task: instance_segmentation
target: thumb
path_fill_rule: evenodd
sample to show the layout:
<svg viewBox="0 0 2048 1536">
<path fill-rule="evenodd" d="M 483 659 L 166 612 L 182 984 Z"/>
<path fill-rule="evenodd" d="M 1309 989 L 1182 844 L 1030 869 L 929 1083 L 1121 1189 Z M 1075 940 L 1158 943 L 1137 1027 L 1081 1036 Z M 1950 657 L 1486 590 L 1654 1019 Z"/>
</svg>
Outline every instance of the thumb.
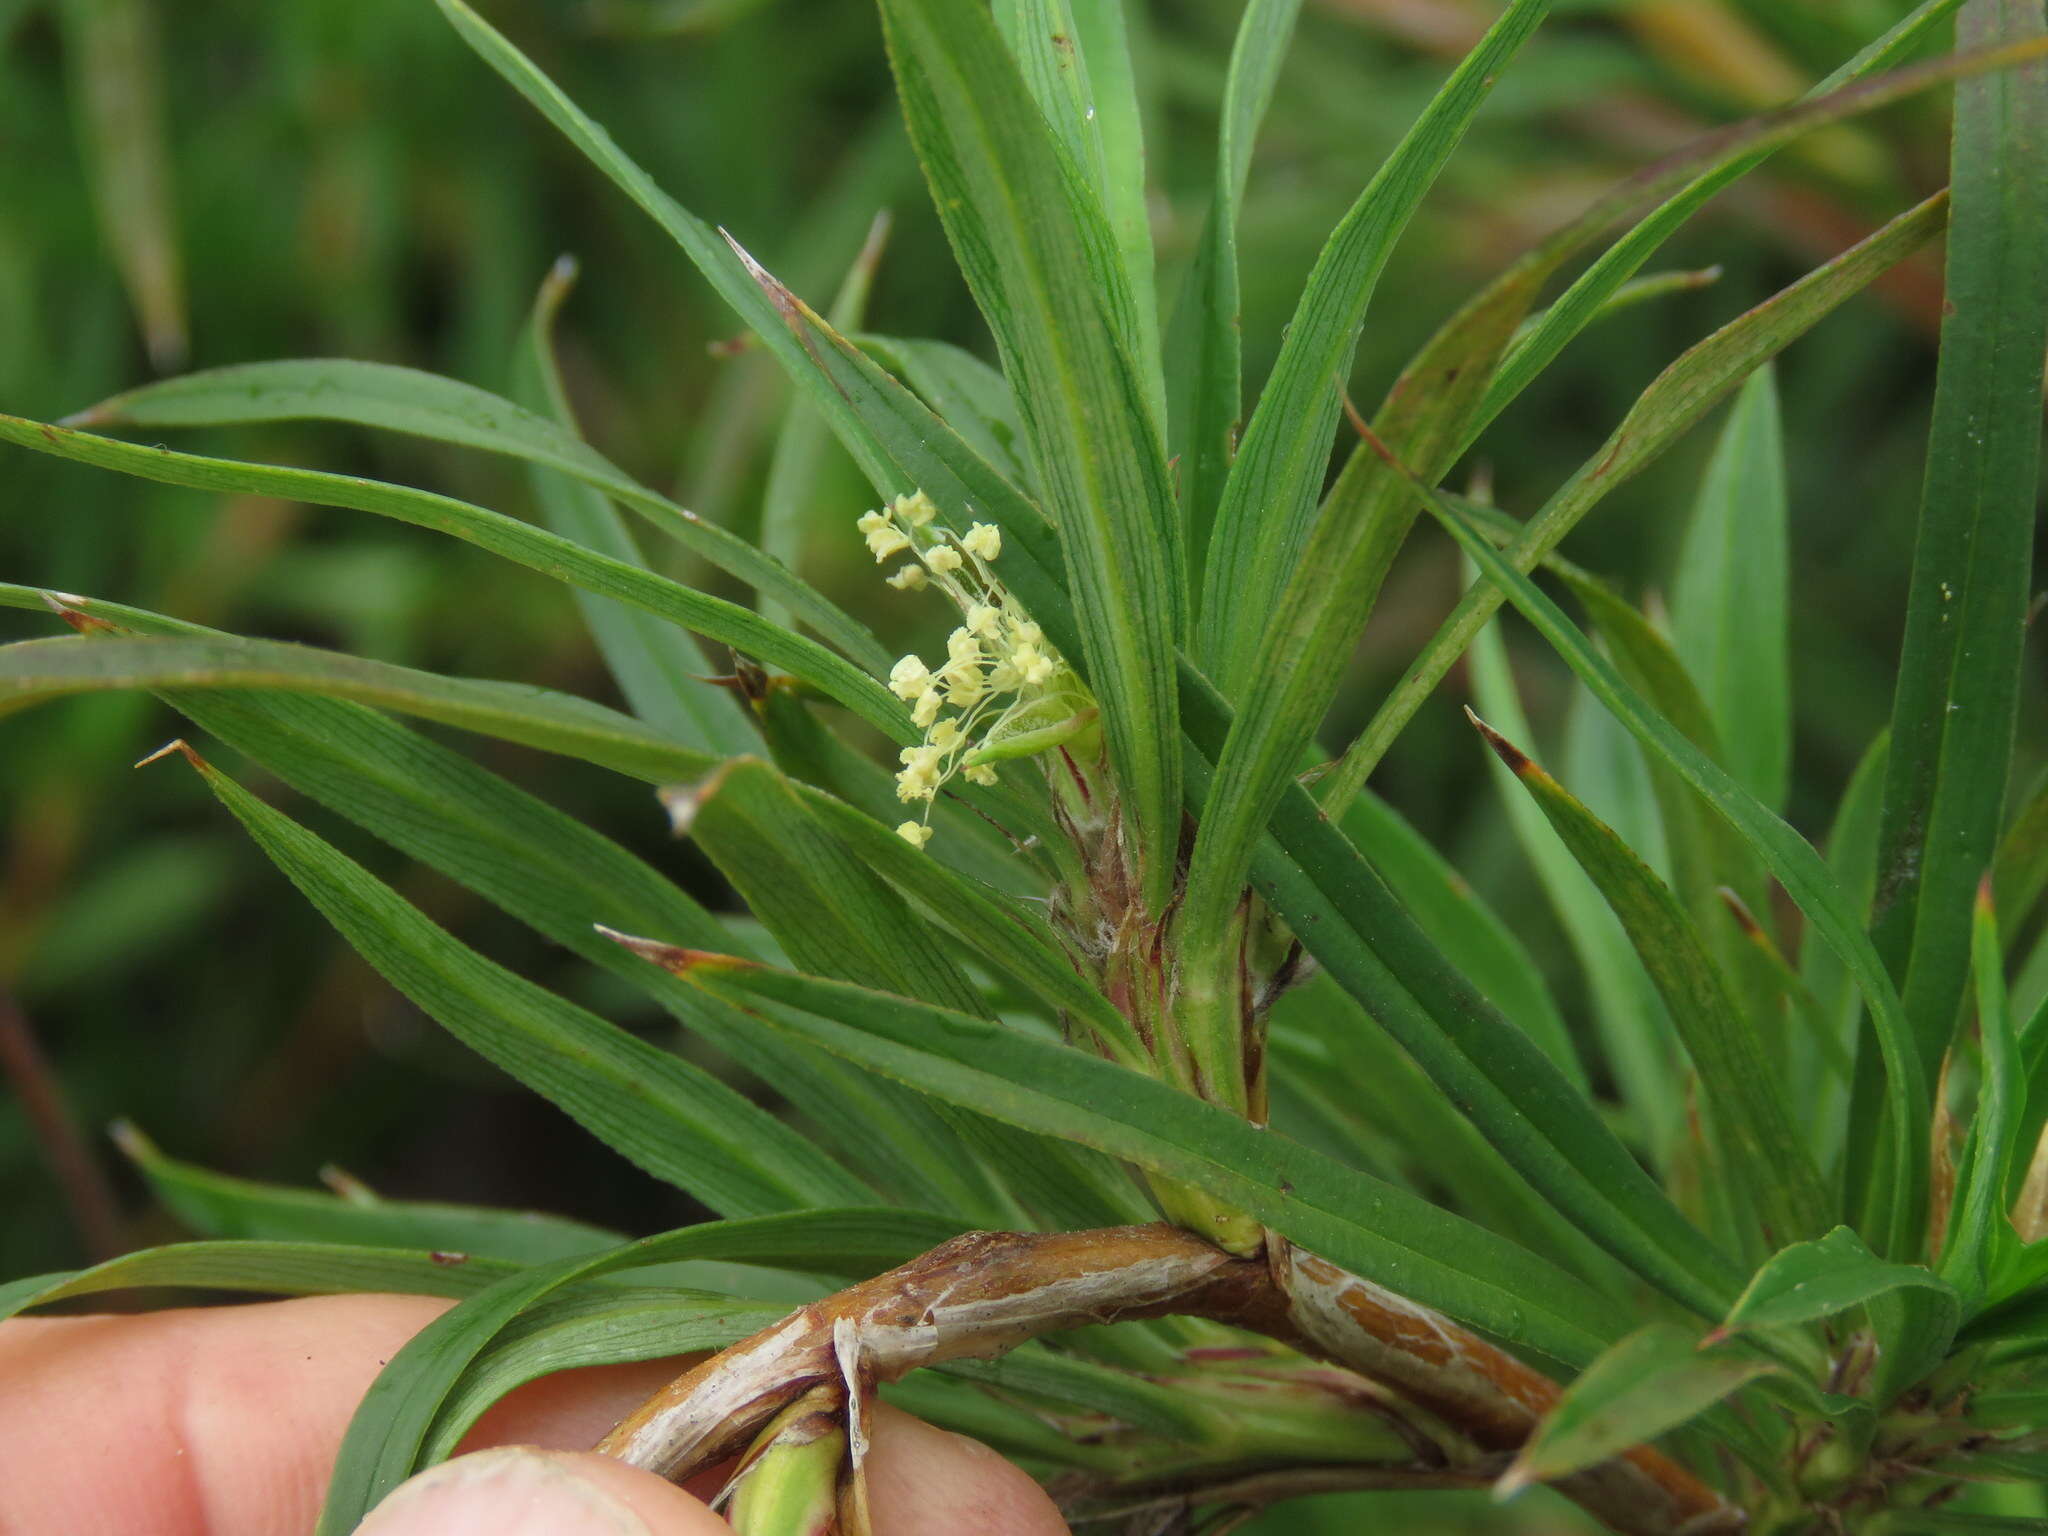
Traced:
<svg viewBox="0 0 2048 1536">
<path fill-rule="evenodd" d="M 508 1447 L 460 1456 L 426 1471 L 395 1489 L 358 1528 L 357 1536 L 731 1536 L 730 1527 L 690 1495 L 653 1474 L 596 1454 L 548 1451 L 530 1447 Z"/>
</svg>

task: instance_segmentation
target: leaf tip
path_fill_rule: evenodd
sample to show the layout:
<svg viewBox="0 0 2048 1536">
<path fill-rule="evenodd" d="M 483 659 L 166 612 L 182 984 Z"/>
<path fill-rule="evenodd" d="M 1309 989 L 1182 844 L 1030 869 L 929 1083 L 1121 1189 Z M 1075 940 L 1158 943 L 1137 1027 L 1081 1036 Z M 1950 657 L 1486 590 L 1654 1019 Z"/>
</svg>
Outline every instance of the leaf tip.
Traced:
<svg viewBox="0 0 2048 1536">
<path fill-rule="evenodd" d="M 44 604 L 76 632 L 83 634 L 116 631 L 117 626 L 83 611 L 83 606 L 89 599 L 69 594 L 45 590 L 41 594 Z"/>
<path fill-rule="evenodd" d="M 595 931 L 636 955 L 678 976 L 687 977 L 694 972 L 706 969 L 737 969 L 750 963 L 736 957 L 669 944 L 662 941 L 627 934 L 602 924 L 593 923 Z"/>
<path fill-rule="evenodd" d="M 1468 719 L 1504 764 L 1519 777 L 1527 777 L 1541 771 L 1530 757 L 1487 723 L 1468 705 L 1464 710 Z"/>
<path fill-rule="evenodd" d="M 204 772 L 210 771 L 210 764 L 182 738 L 175 738 L 137 761 L 133 766 L 138 769 L 152 764 L 174 753 L 181 754 L 194 768 Z"/>
<path fill-rule="evenodd" d="M 1492 1485 L 1492 1497 L 1495 1503 L 1504 1503 L 1512 1499 L 1538 1480 L 1524 1463 L 1518 1460 L 1505 1471 Z"/>
<path fill-rule="evenodd" d="M 1739 894 L 1729 887 L 1724 885 L 1716 888 L 1716 893 L 1747 938 L 1754 942 L 1763 942 L 1766 936 L 1761 923 Z"/>
<path fill-rule="evenodd" d="M 108 1137 L 122 1153 L 133 1162 L 141 1163 L 149 1159 L 155 1152 L 155 1147 L 132 1121 L 124 1117 L 113 1121 L 107 1128 Z"/>
<path fill-rule="evenodd" d="M 1993 873 L 1987 869 L 1980 878 L 1976 896 L 1976 909 L 1979 916 L 1988 919 L 1996 915 Z"/>
<path fill-rule="evenodd" d="M 543 281 L 542 293 L 551 306 L 560 303 L 574 286 L 580 277 L 580 262 L 573 253 L 563 252 L 556 257 Z"/>
</svg>

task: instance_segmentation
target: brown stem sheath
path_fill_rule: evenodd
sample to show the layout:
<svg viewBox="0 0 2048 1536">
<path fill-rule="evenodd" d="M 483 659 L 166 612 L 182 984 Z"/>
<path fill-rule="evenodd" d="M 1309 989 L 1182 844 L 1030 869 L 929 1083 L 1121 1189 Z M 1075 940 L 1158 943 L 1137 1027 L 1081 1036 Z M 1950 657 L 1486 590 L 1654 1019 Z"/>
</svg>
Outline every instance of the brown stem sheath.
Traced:
<svg viewBox="0 0 2048 1536">
<path fill-rule="evenodd" d="M 598 1449 L 676 1480 L 736 1452 L 793 1399 L 856 1368 L 865 1381 L 886 1382 L 946 1360 L 997 1356 L 1031 1339 L 1089 1324 L 1185 1314 L 1240 1327 L 1355 1372 L 1412 1407 L 1426 1454 L 1387 1472 L 1411 1486 L 1470 1486 L 1520 1445 L 1560 1392 L 1555 1383 L 1444 1317 L 1274 1239 L 1263 1257 L 1238 1258 L 1179 1228 L 1151 1225 L 1062 1234 L 968 1233 L 907 1264 L 814 1303 L 686 1372 L 617 1426 Z M 1744 1517 L 1683 1468 L 1645 1446 L 1562 1481 L 1559 1488 L 1624 1536 L 1696 1536 L 1740 1529 Z"/>
</svg>

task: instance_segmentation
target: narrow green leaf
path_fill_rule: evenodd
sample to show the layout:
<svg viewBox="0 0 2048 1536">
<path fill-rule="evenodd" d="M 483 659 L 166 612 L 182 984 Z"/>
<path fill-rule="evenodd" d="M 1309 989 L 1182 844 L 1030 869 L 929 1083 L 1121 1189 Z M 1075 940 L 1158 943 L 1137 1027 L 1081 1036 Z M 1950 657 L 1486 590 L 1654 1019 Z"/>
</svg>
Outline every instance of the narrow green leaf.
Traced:
<svg viewBox="0 0 2048 1536">
<path fill-rule="evenodd" d="M 1856 913 L 1868 916 L 1874 890 L 1888 732 L 1880 731 L 1860 758 L 1836 808 L 1824 845 L 1828 864 Z M 1863 1046 L 1863 999 L 1852 974 L 1828 945 L 1809 941 L 1801 945 L 1800 972 L 1813 992 L 1825 1025 L 1853 1062 L 1855 1083 L 1868 1073 L 1872 1089 L 1864 1097 L 1873 1113 L 1882 1108 L 1876 1091 L 1881 1062 Z M 1839 1154 L 1849 1135 L 1851 1095 L 1833 1089 L 1816 1105 L 1816 1126 L 1824 1138 L 1819 1144 L 1835 1152 L 1836 1181 L 1844 1187 L 1844 1211 L 1864 1209 L 1860 1193 L 1867 1168 L 1859 1168 Z"/>
<path fill-rule="evenodd" d="M 1699 1074 L 1710 1131 L 1721 1150 L 1726 1171 L 1734 1175 L 1764 1221 L 1767 1237 L 1776 1244 L 1820 1232 L 1829 1207 L 1817 1170 L 1795 1130 L 1774 1069 L 1753 1022 L 1739 1014 L 1688 915 L 1668 887 L 1614 833 L 1526 755 L 1474 716 L 1475 725 L 1542 811 L 1621 922 L 1660 995 Z"/>
<path fill-rule="evenodd" d="M 1520 342 L 1489 387 L 1487 399 L 1469 431 L 1474 438 L 1580 333 L 1597 318 L 1612 298 L 1666 241 L 1718 192 L 1766 162 L 1779 148 L 1804 133 L 1952 76 L 1938 63 L 1901 71 L 1879 81 L 1868 78 L 1908 57 L 1959 8 L 1963 0 L 1923 0 L 1915 9 L 1814 87 L 1803 101 L 1758 120 L 1763 132 L 1724 129 L 1728 142 L 1704 170 L 1682 157 L 1688 180 L 1581 274 Z"/>
<path fill-rule="evenodd" d="M 720 757 L 752 750 L 759 741 L 732 692 L 706 679 L 714 671 L 690 632 L 640 609 L 578 589 L 574 597 L 609 670 L 634 714 L 684 743 Z M 629 565 L 648 565 L 635 538 L 603 492 L 586 482 L 532 462 L 527 471 L 543 521 L 558 535 Z M 544 412 L 568 434 L 581 438 L 555 356 L 554 326 L 577 273 L 574 262 L 563 257 L 541 284 L 519 352 L 515 390 L 530 407 Z"/>
<path fill-rule="evenodd" d="M 2009 934 L 2017 931 L 2029 917 L 2044 888 L 2048 888 L 2048 773 L 2044 773 L 2025 797 L 2000 841 L 1994 865 L 1995 900 Z"/>
<path fill-rule="evenodd" d="M 609 1249 L 625 1240 L 620 1234 L 542 1213 L 361 1197 L 352 1198 L 231 1177 L 168 1157 L 136 1129 L 124 1123 L 115 1127 L 116 1140 L 148 1181 L 150 1189 L 176 1218 L 207 1237 L 416 1249 L 533 1264 Z"/>
<path fill-rule="evenodd" d="M 1225 82 L 1211 205 L 1167 333 L 1169 450 L 1177 464 L 1190 584 L 1198 583 L 1243 419 L 1240 292 L 1236 242 L 1237 224 L 1258 127 L 1273 96 L 1302 0 L 1248 0 L 1240 20 Z"/>
<path fill-rule="evenodd" d="M 1725 767 L 1768 808 L 1783 811 L 1789 782 L 1791 743 L 1788 517 L 1783 438 L 1774 373 L 1768 364 L 1754 372 L 1738 394 L 1709 465 L 1682 547 L 1672 595 L 1672 623 L 1678 650 L 1698 679 L 1726 748 Z"/>
<path fill-rule="evenodd" d="M 1697 1336 L 1670 1324 L 1656 1323 L 1635 1332 L 1603 1353 L 1571 1384 L 1496 1484 L 1496 1495 L 1503 1498 L 1533 1483 L 1552 1481 L 1604 1461 L 1691 1421 L 1754 1379 L 1778 1369 L 1771 1361 L 1748 1355 L 1699 1353 Z"/>
<path fill-rule="evenodd" d="M 1670 764 L 1716 813 L 1744 837 L 1852 973 L 1871 1010 L 1884 1060 L 1896 1167 L 1901 1171 L 1889 1213 L 1888 1252 L 1915 1252 L 1924 1181 L 1911 1175 L 1925 1166 L 1929 1109 L 1927 1083 L 1895 993 L 1852 905 L 1816 852 L 1798 833 L 1764 807 L 1628 687 L 1571 621 L 1452 506 L 1419 481 L 1410 479 L 1434 513 L 1495 587 L 1515 604 L 1611 713 L 1656 757 Z"/>
<path fill-rule="evenodd" d="M 1602 1050 L 1635 1137 L 1658 1169 L 1668 1167 L 1685 1131 L 1681 1073 L 1670 1015 L 1615 914 L 1538 806 L 1517 785 L 1511 770 L 1497 761 L 1489 769 L 1512 831 L 1583 972 Z M 1481 631 L 1468 652 L 1476 706 L 1513 738 L 1533 740 L 1499 622 Z"/>
<path fill-rule="evenodd" d="M 563 1260 L 510 1275 L 430 1323 L 394 1356 L 360 1403 L 339 1452 L 315 1536 L 346 1536 L 388 1492 L 423 1463 L 437 1419 L 467 1369 L 515 1318 L 567 1285 L 636 1268 L 685 1260 L 711 1258 L 820 1270 L 866 1272 L 908 1259 L 958 1232 L 958 1224 L 915 1212 L 862 1209 L 822 1209 L 688 1227 L 594 1255 Z"/>
<path fill-rule="evenodd" d="M 2001 821 L 2018 706 L 2040 464 L 2043 357 L 2048 348 L 2048 64 L 1972 80 L 1958 89 L 1952 172 L 1955 207 L 1949 240 L 1944 319 L 1927 474 L 1891 729 L 1873 934 L 1905 1001 L 1924 1065 L 1931 1072 L 1950 1041 L 1970 968 L 1970 894 L 1992 857 Z M 1968 0 L 1958 15 L 1958 40 L 1963 46 L 2039 42 L 2048 30 L 2040 7 L 2025 0 Z"/>
<path fill-rule="evenodd" d="M 1718 1335 L 1753 1328 L 1784 1327 L 1819 1321 L 1888 1294 L 1907 1289 L 1926 1291 L 1946 1300 L 1952 1330 L 1959 1304 L 1952 1286 L 1925 1267 L 1879 1261 L 1851 1228 L 1838 1226 L 1823 1237 L 1789 1246 L 1762 1265 L 1720 1325 Z"/>
<path fill-rule="evenodd" d="M 69 426 L 152 428 L 231 425 L 308 419 L 346 422 L 498 453 L 572 477 L 619 501 L 715 567 L 785 606 L 858 664 L 871 671 L 883 670 L 889 658 L 868 630 L 795 576 L 780 560 L 639 484 L 562 425 L 480 388 L 413 369 L 372 362 L 328 359 L 252 363 L 199 372 L 119 394 L 68 419 Z"/>
<path fill-rule="evenodd" d="M 1203 957 L 1229 955 L 1228 930 L 1258 838 L 1335 696 L 1384 574 L 1415 511 L 1412 497 L 1377 459 L 1353 458 L 1308 539 L 1306 555 L 1285 580 L 1278 613 L 1261 617 L 1257 674 L 1261 682 L 1244 695 L 1217 764 L 1185 880 L 1179 943 L 1196 962 L 1184 972 L 1190 1052 L 1209 1081 L 1220 1081 L 1224 1062 L 1239 1054 L 1228 967 L 1202 963 Z M 1397 450 L 1438 471 L 1449 467 L 1448 446 L 1521 314 L 1527 294 L 1510 294 L 1505 301 L 1484 303 L 1423 354 L 1390 394 L 1380 420 Z"/>
<path fill-rule="evenodd" d="M 1325 245 L 1289 327 L 1273 372 L 1251 416 L 1222 496 L 1203 576 L 1200 656 L 1216 684 L 1235 703 L 1247 702 L 1266 631 L 1303 551 L 1327 465 L 1345 377 L 1376 283 L 1396 240 L 1482 105 L 1497 77 L 1548 13 L 1551 0 L 1515 0 L 1453 74 L 1377 173 Z"/>
<path fill-rule="evenodd" d="M 907 713 L 878 681 L 820 645 L 766 623 L 752 612 L 507 517 L 446 497 L 355 477 L 208 458 L 139 445 L 0 414 L 0 441 L 157 481 L 210 491 L 255 494 L 365 511 L 451 535 L 578 588 L 628 603 L 799 677 L 891 735 L 907 741 L 915 738 Z"/>
<path fill-rule="evenodd" d="M 2004 958 L 1989 876 L 1985 877 L 1975 903 L 1972 946 L 1982 1073 L 1976 1108 L 1958 1168 L 1956 1199 L 1939 1265 L 1943 1278 L 1955 1285 L 1972 1307 L 1983 1298 L 2001 1251 L 2017 1242 L 2007 1219 L 2008 1189 L 2026 1150 L 2019 1137 L 2029 1091 L 2015 1021 L 2008 1001 L 2003 972 Z"/>
<path fill-rule="evenodd" d="M 477 1257 L 452 1262 L 425 1252 L 321 1243 L 222 1241 L 175 1244 L 138 1251 L 76 1273 L 29 1277 L 0 1286 L 0 1320 L 32 1307 L 121 1289 L 173 1287 L 282 1295 L 313 1295 L 371 1291 L 462 1297 L 477 1293 L 518 1271 L 518 1266 L 499 1260 Z"/>
<path fill-rule="evenodd" d="M 776 771 L 759 761 L 738 760 L 694 793 L 685 812 L 690 832 L 776 937 L 795 964 L 856 985 L 920 996 L 962 1012 L 988 1017 L 991 1010 L 953 960 L 934 929 L 919 920 L 839 829 L 848 818 L 828 817 Z M 1071 1196 L 1040 1175 L 1047 1164 L 1060 1162 L 1064 1148 L 1028 1146 L 1009 1129 L 986 1126 L 949 1108 L 904 1104 L 891 1123 L 875 1126 L 872 1135 L 892 1138 L 922 1179 L 918 1191 L 930 1206 L 969 1214 L 984 1225 L 1015 1224 L 1019 1214 L 1006 1204 L 1003 1186 L 1019 1175 L 1068 1213 L 1086 1209 L 1098 1225 L 1140 1214 L 1128 1200 L 1089 1203 L 1087 1190 L 1117 1188 L 1114 1171 L 1073 1167 Z M 967 1151 L 971 1146 L 993 1165 L 996 1179 Z M 913 857 L 918 852 L 877 826 Z"/>
<path fill-rule="evenodd" d="M 1060 535 L 1091 686 L 1100 703 L 1111 762 L 1137 849 L 1140 886 L 1153 909 L 1162 907 L 1174 878 L 1181 814 L 1172 658 L 1184 611 L 1178 525 L 1160 435 L 1138 370 L 1105 307 L 1101 278 L 1109 235 L 1098 204 L 1073 194 L 1046 123 L 1034 109 L 992 21 L 979 6 L 962 8 L 945 0 L 882 0 L 885 28 L 908 123 L 958 258 L 993 332 L 1018 395 L 1035 472 Z"/>
<path fill-rule="evenodd" d="M 1252 887 L 1331 975 L 1388 1032 L 1529 1183 L 1630 1269 L 1701 1315 L 1718 1315 L 1741 1282 L 1739 1269 L 1685 1218 L 1600 1118 L 1582 1091 L 1529 1039 L 1505 1020 L 1437 950 L 1379 876 L 1305 789 L 1285 790 L 1269 824 L 1273 841 L 1259 849 L 1252 868 Z M 1229 708 L 1200 674 L 1183 662 L 1181 704 L 1192 742 L 1186 764 L 1191 800 L 1198 814 L 1212 759 L 1229 731 Z"/>
<path fill-rule="evenodd" d="M 76 118 L 98 218 L 137 317 L 150 358 L 159 370 L 182 363 L 188 344 L 185 281 L 177 224 L 174 184 L 166 133 L 165 70 L 156 0 L 65 0 L 57 7 Z"/>
<path fill-rule="evenodd" d="M 948 870 L 868 816 L 826 794 L 800 791 L 806 807 L 857 857 L 915 906 L 922 919 L 944 930 L 957 945 L 1087 1031 L 1113 1057 L 1135 1067 L 1150 1060 L 1128 1021 L 1078 974 L 1050 928 L 1032 906 L 978 886 Z"/>
<path fill-rule="evenodd" d="M 1638 1284 L 1628 1271 L 1581 1232 L 1510 1165 L 1398 1043 L 1367 1015 L 1327 974 L 1289 993 L 1275 1008 L 1269 1035 L 1276 1093 L 1288 1077 L 1318 1098 L 1330 1099 L 1329 1116 L 1351 1150 L 1342 1159 L 1437 1198 L 1452 1209 L 1568 1267 L 1611 1294 L 1628 1294 Z"/>
<path fill-rule="evenodd" d="M 0 647 L 0 716 L 69 694 L 120 689 L 241 689 L 301 691 L 344 698 L 589 761 L 653 783 L 704 772 L 713 761 L 632 718 L 586 700 L 520 684 L 452 678 L 293 644 L 236 638 L 182 639 L 79 637 L 26 641 Z"/>
<path fill-rule="evenodd" d="M 1033 486 L 1024 459 L 1024 433 L 1009 384 L 998 371 L 973 354 L 948 342 L 861 334 L 853 339 L 859 347 L 904 381 L 923 403 L 1001 476 L 1028 493 Z"/>
<path fill-rule="evenodd" d="M 1446 957 L 1583 1092 L 1588 1083 L 1567 1026 L 1533 957 L 1502 919 L 1398 812 L 1368 791 L 1353 801 L 1341 819 L 1345 835 L 1371 858 L 1426 935 L 1442 949 Z"/>
<path fill-rule="evenodd" d="M 1690 349 L 1652 381 L 1608 440 L 1530 520 L 1509 555 L 1517 571 L 1529 571 L 1606 495 L 1657 458 L 1756 369 L 1887 270 L 1942 230 L 1948 203 L 1943 193 L 1898 217 L 1871 236 Z M 1413 663 L 1350 750 L 1342 770 L 1348 782 L 1360 783 L 1499 605 L 1501 594 L 1484 582 L 1470 590 Z"/>
<path fill-rule="evenodd" d="M 1329 1260 L 1507 1340 L 1568 1363 L 1585 1360 L 1610 1330 L 1610 1309 L 1582 1285 L 1525 1250 L 1391 1186 L 1381 1184 L 1164 1084 L 1067 1047 L 1040 1041 L 983 1020 L 801 974 L 708 956 L 683 955 L 674 960 L 694 983 L 762 1012 L 770 1022 L 933 1093 L 1028 1129 L 1084 1143 L 1210 1193 Z"/>
<path fill-rule="evenodd" d="M 709 1074 L 562 1000 L 466 948 L 337 851 L 193 756 L 208 786 L 280 868 L 380 974 L 462 1041 L 563 1109 L 629 1160 L 725 1212 L 748 1216 L 860 1197 L 859 1186 L 806 1141 Z"/>
<path fill-rule="evenodd" d="M 801 572 L 803 551 L 813 539 L 818 521 L 817 486 L 829 440 L 829 427 L 814 405 L 801 395 L 791 401 L 771 456 L 760 518 L 760 548 L 765 555 L 793 573 Z M 864 318 L 868 297 L 891 228 L 887 211 L 877 214 L 865 243 L 843 280 L 830 311 L 831 324 L 841 332 L 858 331 Z M 795 613 L 779 599 L 764 593 L 760 611 L 773 622 L 794 628 Z"/>
<path fill-rule="evenodd" d="M 1098 277 L 1116 314 L 1126 349 L 1141 376 L 1154 419 L 1163 420 L 1164 398 L 1142 133 L 1121 0 L 998 0 L 990 9 L 1031 96 L 1047 120 L 1076 193 L 1093 199 L 1114 236 L 1115 262 L 1096 256 Z"/>
</svg>

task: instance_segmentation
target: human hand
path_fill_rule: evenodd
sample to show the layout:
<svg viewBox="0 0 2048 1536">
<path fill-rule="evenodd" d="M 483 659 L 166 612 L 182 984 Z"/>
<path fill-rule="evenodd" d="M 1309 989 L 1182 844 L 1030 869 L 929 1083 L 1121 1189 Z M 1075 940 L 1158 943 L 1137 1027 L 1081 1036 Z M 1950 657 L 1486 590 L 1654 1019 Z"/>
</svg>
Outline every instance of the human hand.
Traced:
<svg viewBox="0 0 2048 1536">
<path fill-rule="evenodd" d="M 17 1320 L 0 1326 L 0 1536 L 303 1536 L 312 1526 L 348 1418 L 384 1361 L 447 1304 L 422 1297 L 351 1296 L 136 1315 Z M 730 1528 L 695 1496 L 645 1472 L 582 1450 L 678 1369 L 671 1361 L 563 1373 L 520 1389 L 492 1409 L 464 1442 L 465 1454 L 402 1485 L 358 1529 L 364 1536 L 730 1536 Z M 1066 1536 L 1067 1528 L 1047 1496 L 1025 1474 L 984 1447 L 886 1408 L 879 1410 L 867 1465 L 877 1536 Z"/>
</svg>

